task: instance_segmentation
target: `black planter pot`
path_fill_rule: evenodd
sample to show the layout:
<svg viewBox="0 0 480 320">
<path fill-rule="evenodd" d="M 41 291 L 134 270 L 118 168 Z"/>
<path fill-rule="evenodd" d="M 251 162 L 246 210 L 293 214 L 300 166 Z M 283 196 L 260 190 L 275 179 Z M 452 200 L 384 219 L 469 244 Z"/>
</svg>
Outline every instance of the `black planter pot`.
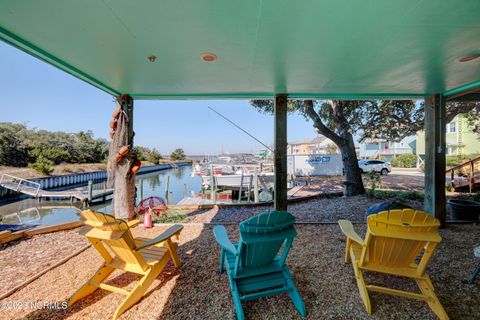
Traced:
<svg viewBox="0 0 480 320">
<path fill-rule="evenodd" d="M 452 220 L 473 221 L 478 221 L 480 213 L 480 203 L 478 202 L 466 200 L 451 199 L 447 201 L 450 211 L 450 213 Z"/>
</svg>

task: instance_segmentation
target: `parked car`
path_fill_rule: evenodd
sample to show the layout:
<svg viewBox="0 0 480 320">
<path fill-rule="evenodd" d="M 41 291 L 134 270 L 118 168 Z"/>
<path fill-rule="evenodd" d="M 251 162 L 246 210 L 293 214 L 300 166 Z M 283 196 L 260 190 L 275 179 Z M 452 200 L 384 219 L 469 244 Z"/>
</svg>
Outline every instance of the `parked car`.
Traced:
<svg viewBox="0 0 480 320">
<path fill-rule="evenodd" d="M 385 175 L 391 172 L 391 166 L 390 162 L 386 162 L 381 160 L 360 160 L 358 161 L 359 167 L 362 173 L 369 172 L 373 172 L 371 171 L 377 172 L 383 175 Z"/>
</svg>

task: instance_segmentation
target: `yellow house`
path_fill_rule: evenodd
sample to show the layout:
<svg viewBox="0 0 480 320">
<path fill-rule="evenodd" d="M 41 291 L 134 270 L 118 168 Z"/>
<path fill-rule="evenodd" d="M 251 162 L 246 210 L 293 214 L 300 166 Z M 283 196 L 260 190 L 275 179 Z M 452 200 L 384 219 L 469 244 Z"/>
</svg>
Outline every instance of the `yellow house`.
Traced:
<svg viewBox="0 0 480 320">
<path fill-rule="evenodd" d="M 480 139 L 479 135 L 473 132 L 471 127 L 468 126 L 467 119 L 462 115 L 457 115 L 446 127 L 446 139 L 447 155 L 466 155 L 480 153 Z M 419 131 L 417 134 L 417 153 L 420 157 L 425 155 L 425 136 L 424 131 Z"/>
</svg>

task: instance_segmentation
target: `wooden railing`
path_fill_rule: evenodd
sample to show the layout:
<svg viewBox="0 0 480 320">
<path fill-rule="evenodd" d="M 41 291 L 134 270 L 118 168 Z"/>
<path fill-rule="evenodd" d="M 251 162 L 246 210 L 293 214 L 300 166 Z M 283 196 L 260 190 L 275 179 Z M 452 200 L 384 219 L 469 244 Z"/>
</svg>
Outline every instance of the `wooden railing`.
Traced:
<svg viewBox="0 0 480 320">
<path fill-rule="evenodd" d="M 451 180 L 450 183 L 452 188 L 457 189 L 465 187 L 469 187 L 469 192 L 473 192 L 476 184 L 480 184 L 480 156 L 464 163 L 451 168 L 446 171 L 446 176 L 450 175 Z"/>
</svg>

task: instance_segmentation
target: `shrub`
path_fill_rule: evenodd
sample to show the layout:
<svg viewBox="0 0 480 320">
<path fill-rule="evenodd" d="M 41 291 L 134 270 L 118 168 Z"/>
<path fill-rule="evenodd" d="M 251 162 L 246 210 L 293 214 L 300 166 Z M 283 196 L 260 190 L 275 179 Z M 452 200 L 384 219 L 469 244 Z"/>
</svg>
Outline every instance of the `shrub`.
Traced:
<svg viewBox="0 0 480 320">
<path fill-rule="evenodd" d="M 469 160 L 471 160 L 479 156 L 479 154 L 470 154 L 468 155 L 448 156 L 446 158 L 446 167 L 449 168 L 454 167 L 463 163 Z"/>
<path fill-rule="evenodd" d="M 154 148 L 155 149 L 150 150 L 146 158 L 146 160 L 154 164 L 159 164 L 160 160 L 164 159 L 163 158 L 159 152 Z"/>
<path fill-rule="evenodd" d="M 421 192 L 415 191 L 392 190 L 375 190 L 373 194 L 375 198 L 383 199 L 388 198 L 396 198 L 401 201 L 410 200 L 423 200 L 425 195 Z"/>
<path fill-rule="evenodd" d="M 42 155 L 40 155 L 34 163 L 29 165 L 30 167 L 43 174 L 49 175 L 54 169 L 54 162 L 48 159 Z"/>
<path fill-rule="evenodd" d="M 178 148 L 172 152 L 170 156 L 171 160 L 175 161 L 180 160 L 184 160 L 186 157 L 183 149 L 179 148 Z"/>
<path fill-rule="evenodd" d="M 412 168 L 416 167 L 417 157 L 413 154 L 402 154 L 392 158 L 391 163 L 393 167 L 406 168 Z"/>
<path fill-rule="evenodd" d="M 366 178 L 366 186 L 367 184 L 366 194 L 371 197 L 373 197 L 376 189 L 381 186 L 382 181 L 381 180 L 381 174 L 374 171 L 371 171 L 367 173 Z"/>
</svg>

